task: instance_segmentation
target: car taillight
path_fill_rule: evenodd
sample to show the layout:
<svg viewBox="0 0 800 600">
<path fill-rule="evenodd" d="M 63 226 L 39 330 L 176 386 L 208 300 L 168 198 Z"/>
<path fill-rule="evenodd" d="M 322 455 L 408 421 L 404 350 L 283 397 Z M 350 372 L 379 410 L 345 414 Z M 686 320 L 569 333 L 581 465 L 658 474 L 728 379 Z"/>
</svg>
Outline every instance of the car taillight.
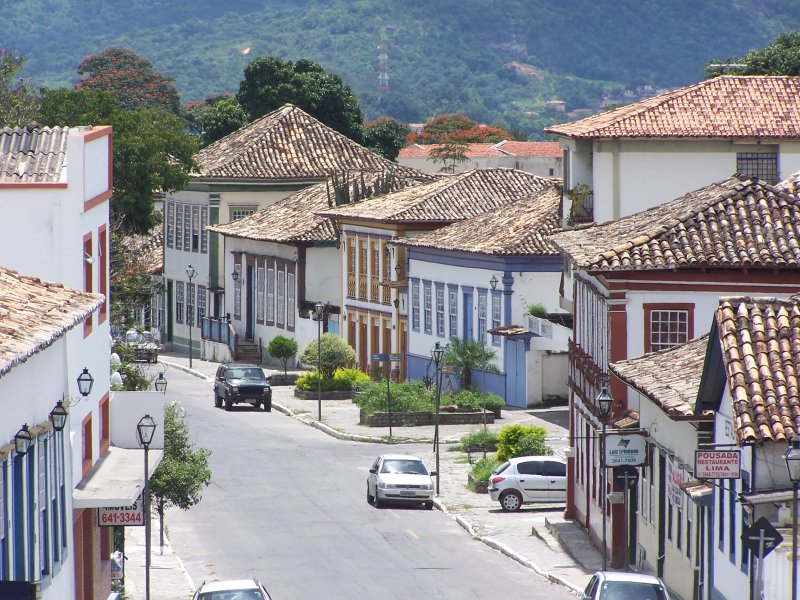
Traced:
<svg viewBox="0 0 800 600">
<path fill-rule="evenodd" d="M 505 478 L 501 476 L 497 476 L 490 479 L 491 484 L 495 485 L 503 481 Z"/>
</svg>

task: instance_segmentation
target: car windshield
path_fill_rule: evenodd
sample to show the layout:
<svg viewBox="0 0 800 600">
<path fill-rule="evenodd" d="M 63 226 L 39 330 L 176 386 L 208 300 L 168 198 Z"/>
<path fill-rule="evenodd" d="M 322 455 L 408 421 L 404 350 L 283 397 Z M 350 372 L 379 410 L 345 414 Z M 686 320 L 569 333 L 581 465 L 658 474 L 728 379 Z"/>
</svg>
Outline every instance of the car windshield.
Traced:
<svg viewBox="0 0 800 600">
<path fill-rule="evenodd" d="M 263 372 L 260 368 L 238 368 L 234 369 L 229 369 L 227 373 L 227 378 L 230 380 L 242 380 L 263 381 L 265 378 Z"/>
<path fill-rule="evenodd" d="M 655 583 L 650 583 L 627 581 L 605 581 L 601 589 L 600 600 L 666 600 L 666 596 L 662 587 Z"/>
<path fill-rule="evenodd" d="M 221 591 L 200 593 L 197 600 L 264 600 L 262 595 L 257 589 L 247 589 L 249 590 Z"/>
<path fill-rule="evenodd" d="M 428 474 L 427 470 L 422 462 L 418 460 L 398 459 L 389 459 L 384 461 L 381 470 L 382 473 L 393 473 L 416 474 L 426 475 Z"/>
</svg>

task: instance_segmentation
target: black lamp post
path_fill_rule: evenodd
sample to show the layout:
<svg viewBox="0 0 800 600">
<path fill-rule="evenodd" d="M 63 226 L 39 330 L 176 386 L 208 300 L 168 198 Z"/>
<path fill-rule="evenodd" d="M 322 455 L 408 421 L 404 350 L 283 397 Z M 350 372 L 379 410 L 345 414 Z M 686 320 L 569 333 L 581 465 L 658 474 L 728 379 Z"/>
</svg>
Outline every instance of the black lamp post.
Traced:
<svg viewBox="0 0 800 600">
<path fill-rule="evenodd" d="M 496 290 L 497 285 L 499 281 L 495 275 L 494 274 L 490 280 L 490 285 L 492 290 Z"/>
<path fill-rule="evenodd" d="M 29 450 L 32 443 L 32 436 L 26 423 L 20 429 L 15 436 L 15 451 L 20 456 L 24 456 Z"/>
<path fill-rule="evenodd" d="M 167 381 L 165 377 L 163 372 L 160 372 L 157 378 L 154 382 L 154 386 L 155 390 L 160 392 L 165 393 L 167 386 Z"/>
<path fill-rule="evenodd" d="M 324 304 L 319 300 L 315 305 L 314 318 L 318 324 L 318 368 L 317 375 L 318 383 L 317 387 L 318 405 L 318 421 L 321 421 L 321 380 L 322 376 L 321 371 L 321 328 L 324 311 Z"/>
<path fill-rule="evenodd" d="M 612 398 L 609 393 L 607 388 L 604 384 L 596 399 L 597 404 L 600 412 L 602 429 L 601 440 L 600 463 L 602 520 L 602 544 L 603 570 L 607 570 L 607 500 L 606 479 L 605 456 L 606 424 L 607 418 L 611 408 L 612 402 Z"/>
<path fill-rule="evenodd" d="M 193 349 L 193 334 L 192 332 L 194 324 L 194 314 L 189 315 L 187 309 L 187 323 L 189 327 L 189 368 L 192 369 Z M 190 263 L 186 270 L 187 276 L 189 280 L 189 287 L 191 288 L 193 279 L 197 275 L 196 271 Z M 194 306 L 192 306 L 192 310 L 194 313 Z M 187 308 L 188 310 L 188 303 Z"/>
<path fill-rule="evenodd" d="M 65 408 L 62 401 L 58 401 L 55 407 L 51 412 L 49 416 L 54 430 L 58 432 L 63 431 L 68 413 Z"/>
<path fill-rule="evenodd" d="M 800 435 L 794 435 L 791 440 L 789 448 L 784 456 L 792 485 L 793 489 L 792 530 L 792 600 L 797 600 L 798 580 L 798 550 L 797 546 L 798 528 L 798 489 L 800 486 Z"/>
<path fill-rule="evenodd" d="M 151 552 L 151 540 L 149 484 L 149 472 L 148 455 L 149 447 L 152 442 L 156 426 L 155 420 L 148 413 L 137 423 L 137 435 L 139 443 L 144 447 L 144 489 L 143 496 L 145 519 L 145 543 L 146 547 L 145 568 L 145 600 L 150 600 L 150 574 Z"/>
<path fill-rule="evenodd" d="M 439 418 L 441 385 L 441 363 L 444 350 L 438 341 L 430 353 L 434 362 L 436 383 L 435 392 L 435 424 L 434 441 L 436 476 L 436 495 L 440 496 L 440 468 L 439 464 L 440 460 L 439 433 Z"/>
</svg>

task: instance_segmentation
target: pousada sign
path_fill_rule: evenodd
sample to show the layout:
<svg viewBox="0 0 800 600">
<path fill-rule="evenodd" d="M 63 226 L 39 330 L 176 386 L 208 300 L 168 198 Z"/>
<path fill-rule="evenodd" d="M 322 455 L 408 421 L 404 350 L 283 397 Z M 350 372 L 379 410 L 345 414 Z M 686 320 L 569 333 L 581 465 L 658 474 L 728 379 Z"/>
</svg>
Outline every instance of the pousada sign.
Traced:
<svg viewBox="0 0 800 600">
<path fill-rule="evenodd" d="M 741 452 L 738 450 L 695 450 L 695 471 L 694 476 L 698 479 L 740 479 Z"/>
</svg>

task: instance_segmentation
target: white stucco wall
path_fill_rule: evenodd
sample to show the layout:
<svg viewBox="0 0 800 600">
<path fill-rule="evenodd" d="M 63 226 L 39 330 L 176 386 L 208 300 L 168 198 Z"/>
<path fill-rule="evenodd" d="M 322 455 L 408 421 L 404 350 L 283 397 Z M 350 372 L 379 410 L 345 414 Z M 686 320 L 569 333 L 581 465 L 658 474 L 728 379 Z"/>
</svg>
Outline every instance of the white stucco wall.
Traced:
<svg viewBox="0 0 800 600">
<path fill-rule="evenodd" d="M 471 157 L 456 166 L 454 172 L 459 173 L 474 169 L 505 168 L 515 169 L 543 176 L 561 177 L 563 169 L 563 159 L 559 157 L 504 156 L 494 156 L 490 157 Z M 413 168 L 425 173 L 440 173 L 443 166 L 442 162 L 434 163 L 430 158 L 420 157 L 405 157 L 399 156 L 397 162 L 401 165 Z"/>
</svg>

